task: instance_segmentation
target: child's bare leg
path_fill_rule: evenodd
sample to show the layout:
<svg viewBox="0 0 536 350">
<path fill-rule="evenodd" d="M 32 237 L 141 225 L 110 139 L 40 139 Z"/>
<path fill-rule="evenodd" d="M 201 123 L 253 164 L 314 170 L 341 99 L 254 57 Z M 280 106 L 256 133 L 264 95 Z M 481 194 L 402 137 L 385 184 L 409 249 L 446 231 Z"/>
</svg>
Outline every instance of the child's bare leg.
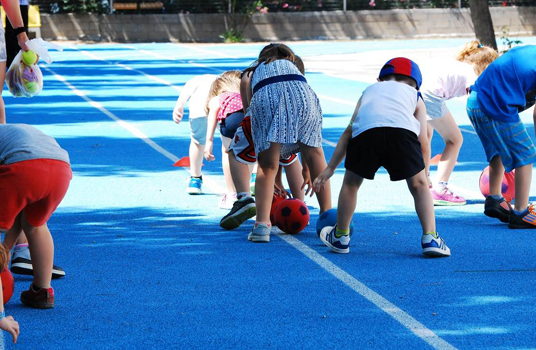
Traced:
<svg viewBox="0 0 536 350">
<path fill-rule="evenodd" d="M 285 174 L 293 197 L 299 199 L 303 201 L 304 199 L 304 191 L 300 188 L 303 183 L 302 166 L 299 159 L 290 164 L 290 165 L 284 167 Z"/>
<path fill-rule="evenodd" d="M 424 233 L 435 232 L 436 230 L 435 219 L 435 215 L 432 196 L 429 190 L 428 180 L 424 169 L 421 172 L 406 180 L 409 189 L 414 199 L 415 209 L 417 213 Z"/>
<path fill-rule="evenodd" d="M 13 226 L 9 229 L 6 232 L 4 239 L 4 245 L 7 249 L 11 251 L 17 242 L 20 238 L 23 232 L 22 231 L 22 227 L 21 220 L 22 214 L 19 214 L 15 220 Z"/>
<path fill-rule="evenodd" d="M 270 212 L 274 191 L 275 177 L 279 168 L 279 161 L 281 145 L 276 143 L 272 143 L 269 149 L 259 153 L 258 156 L 258 166 L 255 190 L 256 195 L 257 215 L 256 222 L 270 223 Z"/>
<path fill-rule="evenodd" d="M 530 189 L 532 176 L 532 170 L 533 164 L 528 164 L 523 166 L 522 166 L 515 169 L 515 210 L 519 212 L 524 211 L 528 205 Z"/>
<path fill-rule="evenodd" d="M 50 288 L 50 285 L 52 274 L 54 251 L 54 246 L 52 237 L 47 225 L 47 224 L 38 227 L 34 227 L 28 222 L 24 213 L 22 215 L 22 226 L 27 235 L 31 255 L 34 274 L 34 285 L 40 288 Z"/>
<path fill-rule="evenodd" d="M 502 196 L 502 181 L 504 174 L 505 170 L 501 159 L 499 155 L 493 158 L 489 164 L 489 177 L 490 195 L 497 195 Z"/>
<path fill-rule="evenodd" d="M 201 170 L 204 151 L 205 146 L 197 143 L 192 140 L 191 139 L 189 151 L 190 165 L 190 175 L 194 177 L 199 177 L 202 175 Z"/>
<path fill-rule="evenodd" d="M 357 194 L 359 189 L 362 184 L 364 179 L 358 175 L 348 170 L 346 170 L 341 190 L 339 195 L 337 211 L 337 228 L 344 231 L 350 230 L 349 229 L 355 209 L 357 201 Z"/>
<path fill-rule="evenodd" d="M 228 146 L 230 143 L 230 139 L 222 136 L 222 167 L 224 175 L 227 191 L 227 193 L 232 193 L 236 192 L 236 191 L 231 174 L 229 164 L 229 159 Z"/>
<path fill-rule="evenodd" d="M 300 150 L 304 160 L 309 167 L 311 178 L 313 181 L 327 166 L 322 146 L 317 148 L 308 146 L 300 143 Z M 320 214 L 332 208 L 331 198 L 330 181 L 326 181 L 324 186 L 324 190 L 316 194 L 319 203 L 320 209 Z"/>
<path fill-rule="evenodd" d="M 436 129 L 443 139 L 445 143 L 445 147 L 441 156 L 441 158 L 437 167 L 436 180 L 443 182 L 448 182 L 456 163 L 463 141 L 463 137 L 451 113 L 449 111 L 447 114 L 439 119 L 429 121 L 429 125 L 431 125 Z"/>
<path fill-rule="evenodd" d="M 232 179 L 237 193 L 250 192 L 250 178 L 251 174 L 249 165 L 239 162 L 236 158 L 232 149 L 228 153 L 229 166 Z"/>
</svg>

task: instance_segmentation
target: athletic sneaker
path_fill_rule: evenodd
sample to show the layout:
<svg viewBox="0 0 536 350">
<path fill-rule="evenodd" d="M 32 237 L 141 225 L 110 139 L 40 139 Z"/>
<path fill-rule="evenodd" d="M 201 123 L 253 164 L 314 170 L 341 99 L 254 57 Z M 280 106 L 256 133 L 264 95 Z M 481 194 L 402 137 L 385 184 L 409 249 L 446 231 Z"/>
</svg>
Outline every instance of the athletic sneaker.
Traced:
<svg viewBox="0 0 536 350">
<path fill-rule="evenodd" d="M 349 253 L 349 248 L 350 238 L 349 233 L 338 236 L 336 232 L 336 226 L 325 226 L 321 231 L 319 236 L 323 243 L 330 248 L 333 252 L 340 253 Z"/>
<path fill-rule="evenodd" d="M 252 173 L 250 183 L 250 191 L 252 196 L 255 196 L 255 187 L 256 177 L 256 173 Z"/>
<path fill-rule="evenodd" d="M 242 223 L 256 215 L 256 207 L 254 199 L 251 197 L 243 200 L 236 200 L 230 212 L 222 218 L 220 222 L 220 226 L 225 229 L 230 230 L 238 228 Z"/>
<path fill-rule="evenodd" d="M 452 191 L 446 188 L 442 191 L 438 193 L 435 189 L 431 188 L 430 191 L 433 198 L 433 202 L 435 206 L 450 206 L 465 205 L 466 203 L 465 198 L 454 194 Z"/>
<path fill-rule="evenodd" d="M 451 255 L 450 248 L 446 244 L 442 238 L 436 233 L 427 233 L 422 235 L 421 241 L 421 245 L 423 250 L 423 254 L 427 256 L 434 257 L 447 257 Z"/>
<path fill-rule="evenodd" d="M 499 199 L 495 199 L 489 195 L 485 201 L 485 205 L 484 214 L 489 217 L 496 218 L 505 223 L 509 223 L 509 218 L 513 213 L 512 209 L 509 203 L 503 198 Z"/>
<path fill-rule="evenodd" d="M 187 193 L 193 195 L 197 195 L 202 194 L 202 182 L 203 184 L 202 178 L 191 177 L 189 183 L 187 190 Z"/>
<path fill-rule="evenodd" d="M 31 259 L 28 247 L 23 248 L 14 249 L 12 254 L 10 270 L 13 273 L 23 275 L 33 275 L 33 268 Z M 53 279 L 63 278 L 65 276 L 65 272 L 60 266 L 53 265 L 52 276 Z"/>
<path fill-rule="evenodd" d="M 21 293 L 20 300 L 24 305 L 39 309 L 48 309 L 54 307 L 54 291 L 52 287 L 48 288 L 41 288 L 37 289 L 37 288 L 33 283 L 28 290 Z"/>
<path fill-rule="evenodd" d="M 270 236 L 271 228 L 264 224 L 261 223 L 254 227 L 248 236 L 248 240 L 253 242 L 262 243 L 268 243 L 270 240 Z"/>
<path fill-rule="evenodd" d="M 532 229 L 536 228 L 536 212 L 532 203 L 530 203 L 528 208 L 523 214 L 519 215 L 516 214 L 512 211 L 509 218 L 509 223 L 508 227 L 514 229 Z"/>
<path fill-rule="evenodd" d="M 228 210 L 233 208 L 234 203 L 237 199 L 237 197 L 236 193 L 227 193 L 222 196 L 219 204 L 219 208 Z"/>
</svg>

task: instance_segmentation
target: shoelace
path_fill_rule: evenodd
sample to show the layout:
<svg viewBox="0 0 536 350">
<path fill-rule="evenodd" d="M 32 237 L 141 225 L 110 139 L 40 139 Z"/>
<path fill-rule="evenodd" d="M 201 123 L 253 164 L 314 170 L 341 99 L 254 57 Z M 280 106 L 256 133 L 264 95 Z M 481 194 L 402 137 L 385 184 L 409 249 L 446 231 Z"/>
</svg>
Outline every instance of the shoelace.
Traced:
<svg viewBox="0 0 536 350">
<path fill-rule="evenodd" d="M 461 198 L 458 195 L 454 194 L 454 192 L 447 187 L 446 186 L 443 192 L 446 194 L 450 194 L 454 197 L 458 199 Z"/>
<path fill-rule="evenodd" d="M 535 215 L 536 215 L 536 211 L 534 207 L 534 204 L 533 203 L 529 203 L 528 210 L 530 214 Z"/>
</svg>

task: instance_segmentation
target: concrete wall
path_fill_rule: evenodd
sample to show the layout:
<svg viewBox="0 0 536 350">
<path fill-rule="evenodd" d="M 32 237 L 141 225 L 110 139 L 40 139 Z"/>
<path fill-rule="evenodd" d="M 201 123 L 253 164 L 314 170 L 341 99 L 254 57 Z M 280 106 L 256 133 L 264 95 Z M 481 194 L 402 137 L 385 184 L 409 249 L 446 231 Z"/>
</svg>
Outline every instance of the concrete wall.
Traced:
<svg viewBox="0 0 536 350">
<path fill-rule="evenodd" d="M 260 41 L 324 39 L 393 38 L 449 37 L 474 35 L 469 9 L 424 9 L 420 10 L 351 11 L 255 14 L 243 31 L 245 41 Z M 83 14 L 42 14 L 42 23 L 41 34 L 44 39 L 133 42 L 222 42 L 220 35 L 230 27 L 232 18 L 223 14 L 165 14 L 131 15 L 127 14 L 109 15 Z M 503 26 L 508 26 L 510 36 L 536 34 L 536 7 L 499 7 L 490 9 L 496 33 L 500 35 Z"/>
</svg>

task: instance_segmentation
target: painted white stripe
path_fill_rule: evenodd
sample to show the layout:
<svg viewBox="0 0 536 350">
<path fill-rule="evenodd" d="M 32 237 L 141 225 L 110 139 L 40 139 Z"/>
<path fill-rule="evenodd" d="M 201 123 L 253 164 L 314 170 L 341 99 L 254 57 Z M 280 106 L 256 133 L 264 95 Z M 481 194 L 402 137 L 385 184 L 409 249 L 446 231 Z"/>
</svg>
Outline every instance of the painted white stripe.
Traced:
<svg viewBox="0 0 536 350">
<path fill-rule="evenodd" d="M 165 149 L 152 140 L 140 130 L 131 124 L 121 119 L 109 111 L 99 103 L 89 98 L 85 93 L 78 89 L 66 80 L 63 76 L 59 75 L 46 66 L 41 65 L 41 68 L 46 70 L 52 74 L 55 78 L 63 83 L 72 90 L 75 94 L 83 99 L 91 105 L 116 122 L 122 127 L 143 141 L 156 151 L 174 163 L 180 159 L 178 157 Z M 213 193 L 225 193 L 226 191 L 221 189 L 221 187 L 209 177 L 205 176 L 204 175 L 203 180 L 204 185 L 208 187 Z M 187 169 L 178 168 L 181 170 L 187 172 Z"/>
<path fill-rule="evenodd" d="M 308 246 L 303 243 L 291 235 L 284 234 L 280 234 L 279 237 L 302 253 L 329 273 L 341 281 L 364 298 L 372 303 L 381 310 L 393 318 L 410 331 L 434 348 L 440 350 L 454 350 L 456 348 L 441 338 L 436 334 L 411 316 L 349 274 Z"/>
</svg>

